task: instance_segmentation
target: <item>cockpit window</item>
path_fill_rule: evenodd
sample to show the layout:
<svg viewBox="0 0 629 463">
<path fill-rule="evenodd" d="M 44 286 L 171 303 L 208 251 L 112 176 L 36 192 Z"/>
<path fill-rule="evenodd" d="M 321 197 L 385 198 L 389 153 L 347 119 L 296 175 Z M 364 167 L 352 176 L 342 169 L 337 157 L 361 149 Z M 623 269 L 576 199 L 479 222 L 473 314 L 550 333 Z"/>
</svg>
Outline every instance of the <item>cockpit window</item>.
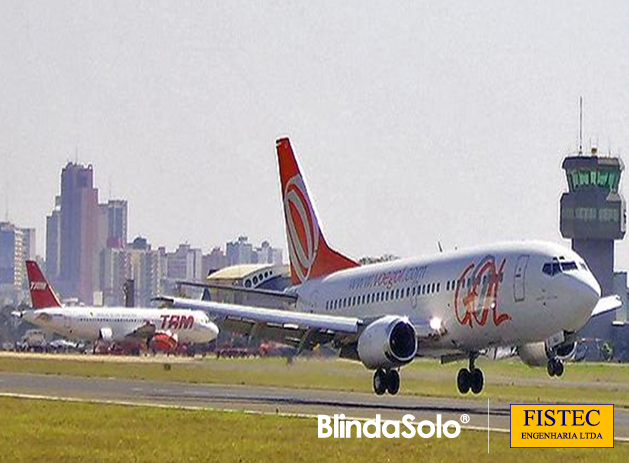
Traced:
<svg viewBox="0 0 629 463">
<path fill-rule="evenodd" d="M 558 261 L 554 260 L 556 261 L 546 263 L 543 265 L 542 272 L 552 277 L 553 276 L 560 273 L 578 270 L 577 264 L 573 261 Z"/>
<path fill-rule="evenodd" d="M 567 261 L 569 262 L 563 262 L 561 263 L 561 267 L 562 271 L 569 271 L 578 270 L 578 268 L 575 262 L 571 261 Z"/>
</svg>

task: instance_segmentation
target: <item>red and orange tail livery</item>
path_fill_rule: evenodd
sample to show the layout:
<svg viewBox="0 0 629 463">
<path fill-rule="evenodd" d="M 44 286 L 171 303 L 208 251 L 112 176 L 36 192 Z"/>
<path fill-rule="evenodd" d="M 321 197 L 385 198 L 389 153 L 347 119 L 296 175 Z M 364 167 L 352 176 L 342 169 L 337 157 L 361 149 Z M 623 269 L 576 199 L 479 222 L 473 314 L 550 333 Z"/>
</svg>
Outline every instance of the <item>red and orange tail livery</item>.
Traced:
<svg viewBox="0 0 629 463">
<path fill-rule="evenodd" d="M 31 297 L 32 305 L 34 309 L 39 309 L 55 307 L 61 307 L 59 300 L 53 291 L 50 285 L 43 274 L 36 261 L 26 261 L 26 266 L 29 282 L 29 286 Z"/>
<path fill-rule="evenodd" d="M 300 284 L 310 279 L 317 279 L 340 270 L 359 266 L 359 264 L 329 247 L 324 237 L 304 180 L 288 138 L 281 138 L 276 142 L 285 218 L 291 270 L 293 284 Z"/>
</svg>

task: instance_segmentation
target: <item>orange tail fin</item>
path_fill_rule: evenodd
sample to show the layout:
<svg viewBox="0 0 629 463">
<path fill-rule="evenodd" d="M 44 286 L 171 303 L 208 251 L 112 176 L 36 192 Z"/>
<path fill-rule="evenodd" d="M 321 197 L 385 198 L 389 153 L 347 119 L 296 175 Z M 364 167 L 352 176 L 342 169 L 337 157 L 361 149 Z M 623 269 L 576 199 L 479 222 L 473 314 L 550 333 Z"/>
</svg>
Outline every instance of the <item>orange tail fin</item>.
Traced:
<svg viewBox="0 0 629 463">
<path fill-rule="evenodd" d="M 26 262 L 26 267 L 29 281 L 29 285 L 32 305 L 34 309 L 39 309 L 55 307 L 62 307 L 57 297 L 42 272 L 37 262 L 28 260 Z"/>
<path fill-rule="evenodd" d="M 310 279 L 319 278 L 337 271 L 359 266 L 359 264 L 329 247 L 321 229 L 306 186 L 288 138 L 281 138 L 276 143 L 282 192 L 291 270 L 293 284 L 299 284 Z"/>
</svg>

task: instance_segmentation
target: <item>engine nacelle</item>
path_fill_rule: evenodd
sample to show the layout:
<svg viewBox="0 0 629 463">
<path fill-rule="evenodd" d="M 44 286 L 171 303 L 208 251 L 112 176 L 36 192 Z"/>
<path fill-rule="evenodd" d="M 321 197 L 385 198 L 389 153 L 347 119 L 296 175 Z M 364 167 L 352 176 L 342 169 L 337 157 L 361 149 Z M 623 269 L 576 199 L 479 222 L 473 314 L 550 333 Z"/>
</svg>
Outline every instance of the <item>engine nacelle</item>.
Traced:
<svg viewBox="0 0 629 463">
<path fill-rule="evenodd" d="M 366 327 L 359 337 L 357 345 L 357 353 L 360 360 L 367 368 L 371 369 L 399 367 L 412 361 L 417 353 L 417 339 L 415 329 L 406 318 L 395 316 L 385 316 L 373 322 Z"/>
<path fill-rule="evenodd" d="M 150 348 L 156 351 L 165 352 L 171 352 L 175 350 L 178 346 L 178 338 L 177 334 L 173 334 L 169 332 L 159 331 L 154 334 L 149 343 Z"/>
<path fill-rule="evenodd" d="M 99 340 L 106 342 L 112 342 L 113 340 L 113 332 L 111 328 L 106 327 L 99 329 Z"/>
<path fill-rule="evenodd" d="M 529 366 L 546 366 L 550 358 L 555 357 L 564 360 L 573 356 L 576 349 L 576 342 L 565 342 L 555 347 L 553 352 L 548 346 L 546 342 L 537 342 L 535 343 L 529 343 L 522 346 L 518 347 L 518 355 L 525 364 Z"/>
</svg>

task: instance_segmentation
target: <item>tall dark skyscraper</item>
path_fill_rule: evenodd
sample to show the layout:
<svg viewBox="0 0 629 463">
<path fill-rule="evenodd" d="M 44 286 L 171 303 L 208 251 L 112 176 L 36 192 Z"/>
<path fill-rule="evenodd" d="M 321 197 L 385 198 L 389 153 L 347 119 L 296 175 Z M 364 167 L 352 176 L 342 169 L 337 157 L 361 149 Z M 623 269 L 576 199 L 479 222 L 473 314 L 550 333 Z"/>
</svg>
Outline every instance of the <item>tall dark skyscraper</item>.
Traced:
<svg viewBox="0 0 629 463">
<path fill-rule="evenodd" d="M 97 256 L 98 222 L 98 191 L 93 185 L 93 170 L 91 165 L 85 166 L 69 162 L 64 168 L 61 175 L 59 265 L 59 282 L 64 297 L 76 297 L 82 302 L 90 305 L 93 301 L 94 285 L 94 270 Z"/>
<path fill-rule="evenodd" d="M 107 248 L 123 248 L 127 243 L 127 216 L 128 206 L 126 200 L 109 200 L 106 206 L 107 208 Z"/>
<path fill-rule="evenodd" d="M 55 207 L 46 220 L 46 273 L 47 277 L 56 287 L 60 287 L 59 283 L 60 269 L 60 223 L 61 219 L 60 210 L 60 197 L 56 196 Z"/>
</svg>

